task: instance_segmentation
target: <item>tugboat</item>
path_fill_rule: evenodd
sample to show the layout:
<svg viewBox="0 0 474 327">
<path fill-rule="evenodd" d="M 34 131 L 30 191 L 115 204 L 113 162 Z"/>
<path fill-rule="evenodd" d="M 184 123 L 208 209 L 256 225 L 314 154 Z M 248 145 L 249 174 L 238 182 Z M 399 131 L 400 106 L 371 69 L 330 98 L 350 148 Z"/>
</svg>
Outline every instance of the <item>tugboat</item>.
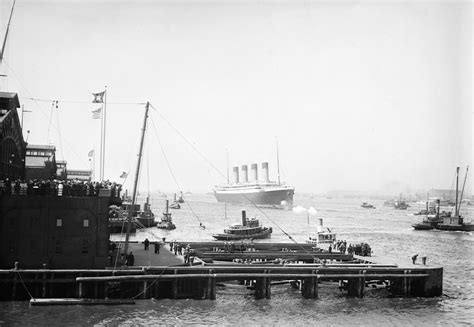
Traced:
<svg viewBox="0 0 474 327">
<path fill-rule="evenodd" d="M 401 197 L 400 198 L 400 199 L 395 201 L 394 204 L 394 208 L 398 210 L 406 210 L 409 206 L 404 199 L 403 201 Z"/>
<path fill-rule="evenodd" d="M 440 201 L 438 198 L 437 203 L 435 210 L 435 214 L 426 214 L 426 217 L 420 222 L 412 225 L 412 227 L 416 230 L 431 230 L 436 228 L 439 224 L 443 222 L 443 218 L 446 216 L 450 216 L 451 215 L 450 211 L 449 213 L 444 212 L 440 214 Z M 425 212 L 431 212 L 430 210 L 426 208 Z M 428 201 L 427 203 L 427 208 L 428 208 Z"/>
<path fill-rule="evenodd" d="M 370 209 L 375 209 L 376 207 L 371 204 L 370 204 L 367 202 L 362 202 L 364 203 L 360 206 L 363 208 Z"/>
<path fill-rule="evenodd" d="M 184 201 L 181 196 L 179 200 L 177 200 L 176 196 L 176 192 L 174 195 L 174 199 L 173 203 L 172 203 L 168 206 L 172 209 L 179 209 L 181 208 L 180 203 L 183 203 Z"/>
<path fill-rule="evenodd" d="M 474 223 L 464 223 L 464 217 L 461 216 L 459 212 L 462 201 L 458 201 L 458 189 L 459 171 L 459 167 L 457 167 L 456 172 L 456 185 L 455 212 L 454 216 L 444 217 L 443 222 L 437 225 L 436 229 L 448 231 L 474 231 Z M 468 170 L 469 167 L 467 167 L 462 190 L 461 193 L 461 199 L 462 199 L 466 182 Z"/>
<path fill-rule="evenodd" d="M 230 241 L 248 239 L 262 239 L 271 237 L 272 229 L 271 227 L 266 227 L 260 226 L 259 221 L 255 218 L 250 219 L 246 218 L 246 212 L 244 209 L 242 212 L 242 224 L 237 223 L 233 224 L 227 229 L 225 229 L 223 234 L 214 234 L 213 237 L 217 240 Z"/>
<path fill-rule="evenodd" d="M 183 203 L 185 202 L 183 198 L 183 193 L 181 190 L 180 195 L 180 196 L 178 200 L 177 201 L 179 203 Z M 175 198 L 175 202 L 176 202 L 176 198 Z M 176 197 L 176 195 L 174 196 Z"/>
<path fill-rule="evenodd" d="M 336 241 L 336 233 L 332 232 L 331 229 L 327 228 L 324 231 L 323 224 L 323 219 L 319 218 L 321 219 L 318 219 L 317 232 L 315 236 L 309 237 L 309 240 L 306 241 L 306 243 L 317 244 L 315 245 L 328 244 L 334 244 Z"/>
<path fill-rule="evenodd" d="M 157 228 L 169 230 L 174 230 L 176 227 L 172 221 L 171 212 L 170 214 L 168 209 L 169 207 L 169 200 L 166 200 L 166 211 L 164 212 L 160 222 L 157 223 Z"/>
</svg>

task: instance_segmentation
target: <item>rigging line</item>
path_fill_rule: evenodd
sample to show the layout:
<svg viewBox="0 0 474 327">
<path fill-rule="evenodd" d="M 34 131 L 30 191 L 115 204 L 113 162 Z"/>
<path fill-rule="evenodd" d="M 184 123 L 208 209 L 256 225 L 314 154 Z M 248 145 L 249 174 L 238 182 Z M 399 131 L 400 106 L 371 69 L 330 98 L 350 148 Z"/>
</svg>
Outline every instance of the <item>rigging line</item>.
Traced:
<svg viewBox="0 0 474 327">
<path fill-rule="evenodd" d="M 150 116 L 150 119 L 152 123 L 153 128 L 157 137 L 158 142 L 160 146 L 161 151 L 167 165 L 167 167 L 179 191 L 182 192 L 182 190 L 171 168 L 171 166 L 165 152 L 158 133 L 152 116 Z M 201 224 L 202 224 L 202 222 L 198 215 L 195 212 L 191 206 L 188 202 L 189 201 L 185 201 L 191 211 Z"/>
<path fill-rule="evenodd" d="M 144 105 L 147 103 L 141 102 L 107 102 L 108 104 L 121 105 Z M 57 100 L 49 99 L 45 99 L 29 97 L 19 97 L 20 99 L 44 102 L 56 101 Z M 58 101 L 65 103 L 78 104 L 88 104 L 93 103 L 90 101 L 79 101 L 67 100 L 63 100 L 59 99 Z"/>
<path fill-rule="evenodd" d="M 31 96 L 31 92 L 26 88 L 18 76 L 11 68 L 8 64 L 4 63 L 8 69 L 16 79 L 20 85 L 24 90 L 27 94 Z M 43 109 L 38 102 L 33 100 L 34 104 L 38 107 L 40 113 L 47 119 L 49 119 L 48 118 Z M 70 151 L 82 162 L 85 167 L 87 167 L 87 163 L 85 163 L 81 156 L 80 156 L 73 150 Z M 67 145 L 71 145 L 70 144 L 65 137 L 63 137 L 61 133 L 57 129 L 55 125 L 56 124 L 52 124 L 53 128 L 59 133 L 60 137 L 65 139 Z M 69 146 L 70 150 L 75 148 L 73 146 Z"/>
<path fill-rule="evenodd" d="M 34 298 L 28 289 L 25 283 L 24 282 L 22 277 L 19 271 L 17 271 L 19 277 L 21 281 L 24 288 L 30 297 L 30 299 L 33 299 L 34 301 Z"/>
<path fill-rule="evenodd" d="M 64 160 L 64 155 L 62 141 L 62 137 L 59 137 L 60 133 L 61 135 L 60 128 L 61 128 L 60 124 L 59 113 L 60 115 L 60 110 L 57 110 L 56 115 L 58 129 L 59 147 L 60 145 L 61 160 Z M 58 109 L 58 102 L 56 102 L 56 109 Z"/>
<path fill-rule="evenodd" d="M 197 153 L 213 168 L 216 172 L 224 178 L 226 178 L 225 174 L 224 174 L 203 154 L 176 128 L 150 103 L 150 105 L 160 116 L 183 140 Z"/>
<path fill-rule="evenodd" d="M 175 130 L 176 133 L 184 139 L 186 143 L 187 143 L 203 158 L 211 165 L 222 177 L 226 178 L 226 176 L 214 165 L 190 142 L 185 138 L 183 134 L 178 131 L 156 108 L 151 104 L 150 105 L 171 128 Z M 264 211 L 260 208 L 251 200 L 244 194 L 243 194 L 246 199 L 259 211 L 273 224 L 277 226 L 286 236 L 296 244 L 300 244 L 297 241 L 280 226 L 267 216 Z M 308 251 L 303 248 L 305 247 L 301 247 L 304 251 L 309 253 Z M 155 130 L 156 132 L 156 127 Z"/>
</svg>

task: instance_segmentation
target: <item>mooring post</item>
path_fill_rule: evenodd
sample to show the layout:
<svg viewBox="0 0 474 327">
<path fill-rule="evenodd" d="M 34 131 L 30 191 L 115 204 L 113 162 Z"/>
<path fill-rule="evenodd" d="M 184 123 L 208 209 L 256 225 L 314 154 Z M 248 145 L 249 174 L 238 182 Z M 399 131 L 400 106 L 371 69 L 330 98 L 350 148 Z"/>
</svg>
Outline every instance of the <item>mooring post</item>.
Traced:
<svg viewBox="0 0 474 327">
<path fill-rule="evenodd" d="M 405 297 L 408 293 L 408 284 L 407 286 L 408 282 L 407 277 L 403 277 L 402 287 L 403 293 L 403 294 Z M 407 273 L 407 270 L 404 270 L 404 275 L 408 274 Z"/>
<path fill-rule="evenodd" d="M 213 275 L 214 272 L 213 269 L 210 269 L 209 272 L 208 283 L 208 287 L 207 298 L 210 300 L 215 300 L 216 298 L 216 280 L 214 276 Z"/>
<path fill-rule="evenodd" d="M 177 299 L 178 297 L 178 282 L 177 278 L 174 278 L 172 282 L 172 297 L 173 299 Z M 177 269 L 174 269 L 174 275 L 177 275 Z"/>
<path fill-rule="evenodd" d="M 269 277 L 265 277 L 265 284 L 264 282 L 265 288 L 265 295 L 266 299 L 270 299 L 271 297 L 271 278 Z M 264 273 L 268 275 L 270 275 L 269 272 L 271 271 L 267 270 L 264 270 Z"/>
<path fill-rule="evenodd" d="M 359 279 L 359 286 L 360 288 L 359 293 L 359 297 L 363 297 L 364 296 L 365 286 L 365 278 L 366 277 L 362 277 L 360 278 Z M 366 272 L 366 270 L 364 270 L 363 269 L 362 274 L 365 276 Z"/>
<path fill-rule="evenodd" d="M 318 274 L 319 276 L 319 270 L 315 270 L 314 272 L 316 276 L 316 278 L 314 288 L 314 298 L 318 298 L 319 297 L 318 292 L 319 294 L 319 279 Z"/>
<path fill-rule="evenodd" d="M 143 291 L 142 298 L 145 299 L 147 298 L 148 284 L 147 280 L 146 282 L 145 280 L 143 283 Z"/>
</svg>

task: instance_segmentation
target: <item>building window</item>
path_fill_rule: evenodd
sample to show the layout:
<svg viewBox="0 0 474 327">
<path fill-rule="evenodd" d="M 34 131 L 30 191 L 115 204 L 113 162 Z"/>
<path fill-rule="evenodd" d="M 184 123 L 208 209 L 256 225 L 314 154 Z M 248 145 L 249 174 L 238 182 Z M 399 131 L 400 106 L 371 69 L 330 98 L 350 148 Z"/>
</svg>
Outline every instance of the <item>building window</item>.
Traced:
<svg viewBox="0 0 474 327">
<path fill-rule="evenodd" d="M 83 221 L 83 226 L 85 227 L 89 227 L 89 219 L 87 218 L 86 217 Z"/>
<path fill-rule="evenodd" d="M 63 253 L 63 249 L 61 240 L 56 240 L 55 247 L 55 253 L 59 254 Z"/>
<path fill-rule="evenodd" d="M 89 244 L 88 240 L 83 240 L 82 243 L 82 254 L 86 254 L 89 253 Z"/>
<path fill-rule="evenodd" d="M 56 221 L 56 226 L 58 227 L 62 227 L 62 219 L 61 218 L 57 218 Z"/>
</svg>

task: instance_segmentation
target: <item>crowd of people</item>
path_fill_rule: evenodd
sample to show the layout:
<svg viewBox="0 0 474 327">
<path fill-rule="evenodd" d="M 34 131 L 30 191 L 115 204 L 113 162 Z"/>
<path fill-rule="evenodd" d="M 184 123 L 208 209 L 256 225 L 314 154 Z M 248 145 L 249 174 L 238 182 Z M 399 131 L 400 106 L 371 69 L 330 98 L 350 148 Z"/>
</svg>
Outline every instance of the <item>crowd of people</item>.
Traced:
<svg viewBox="0 0 474 327">
<path fill-rule="evenodd" d="M 190 244 L 189 244 L 185 247 L 175 241 L 170 241 L 169 246 L 170 244 L 170 251 L 174 252 L 175 255 L 183 255 L 184 257 L 184 263 L 186 264 L 193 265 L 196 254 L 194 249 L 191 249 Z"/>
<path fill-rule="evenodd" d="M 353 254 L 363 256 L 371 256 L 372 251 L 370 245 L 367 243 L 349 244 L 347 247 L 347 242 L 344 240 L 338 240 L 338 241 L 334 243 L 335 244 L 329 246 L 329 252 L 336 251 L 342 254 Z"/>
<path fill-rule="evenodd" d="M 372 251 L 370 245 L 367 243 L 359 243 L 354 245 L 350 244 L 348 248 L 348 253 L 362 256 L 371 256 Z"/>
<path fill-rule="evenodd" d="M 122 189 L 122 185 L 108 180 L 99 182 L 83 181 L 77 179 L 64 181 L 62 180 L 51 179 L 47 180 L 38 180 L 38 179 L 27 181 L 18 179 L 16 180 L 12 180 L 8 179 L 0 180 L 0 195 L 31 195 L 77 197 L 90 197 L 99 196 L 101 190 L 103 189 L 110 190 L 110 197 L 120 197 L 120 193 Z"/>
</svg>

